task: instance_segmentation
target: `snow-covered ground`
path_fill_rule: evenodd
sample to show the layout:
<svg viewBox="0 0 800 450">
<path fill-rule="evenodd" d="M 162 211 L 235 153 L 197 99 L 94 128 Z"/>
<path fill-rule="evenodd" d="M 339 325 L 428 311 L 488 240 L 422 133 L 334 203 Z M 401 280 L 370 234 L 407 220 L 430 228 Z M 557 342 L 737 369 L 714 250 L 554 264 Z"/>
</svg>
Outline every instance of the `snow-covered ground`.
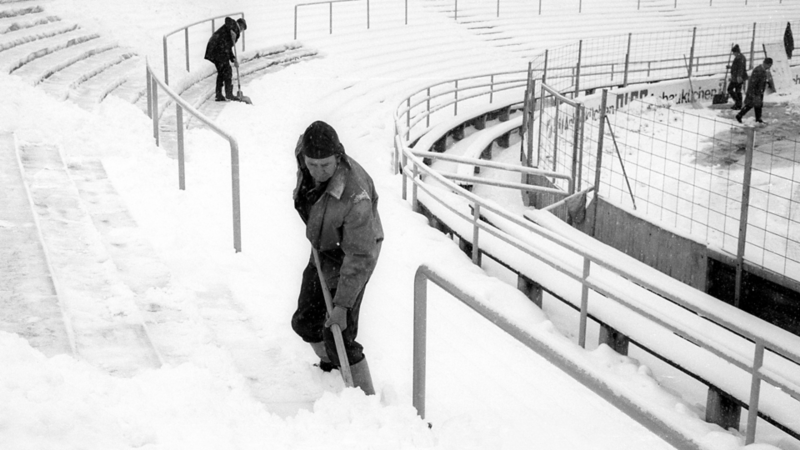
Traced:
<svg viewBox="0 0 800 450">
<path fill-rule="evenodd" d="M 417 79 L 385 80 L 392 73 L 391 54 L 369 61 L 332 38 L 305 42 L 325 52 L 323 57 L 274 72 L 243 87 L 254 105 L 228 104 L 217 122 L 238 138 L 241 154 L 243 253 L 232 251 L 229 153 L 227 143 L 206 129 L 187 131 L 187 191 L 177 190 L 177 162 L 152 143 L 151 124 L 138 108 L 112 97 L 90 113 L 69 102 L 56 101 L 15 77 L 0 74 L 0 133 L 14 132 L 18 143 L 57 145 L 68 166 L 100 159 L 116 192 L 97 202 L 123 201 L 152 250 L 151 260 L 117 269 L 135 279 L 114 282 L 107 301 L 81 314 L 121 312 L 144 321 L 162 364 L 154 368 L 133 368 L 131 376 L 116 376 L 69 355 L 45 356 L 18 336 L 0 331 L 0 449 L 315 449 L 503 448 L 664 449 L 672 447 L 437 289 L 431 288 L 429 327 L 427 422 L 419 419 L 411 405 L 412 298 L 414 272 L 422 262 L 461 274 L 486 302 L 519 304 L 515 319 L 559 338 L 546 316 L 513 288 L 487 275 L 460 252 L 455 244 L 433 229 L 400 198 L 400 179 L 389 171 L 393 134 L 392 113 L 403 91 L 434 75 L 439 67 L 424 67 Z M 293 150 L 298 135 L 317 118 L 335 126 L 347 150 L 375 179 L 386 238 L 378 267 L 368 287 L 362 313 L 359 340 L 365 345 L 378 395 L 370 398 L 353 389 L 345 389 L 336 374 L 319 373 L 312 350 L 293 334 L 289 324 L 310 250 L 291 200 L 295 172 Z M 61 14 L 81 14 L 134 45 L 140 36 L 142 51 L 157 60 L 160 34 L 188 21 L 231 10 L 264 10 L 262 1 L 241 0 L 222 6 L 199 0 L 179 2 L 142 1 L 57 0 L 51 6 Z M 704 404 L 687 401 L 660 385 L 650 368 L 602 347 L 578 352 L 588 362 L 636 387 L 652 401 L 652 407 L 677 421 L 706 448 L 722 450 L 742 448 L 743 436 L 703 422 Z M 750 449 L 799 448 L 796 442 L 764 431 Z M 291 38 L 290 2 L 278 2 L 286 22 L 265 24 Z M 361 34 L 359 39 L 400 38 L 403 27 Z M 90 275 L 75 269 L 66 284 L 90 283 Z M 257 42 L 258 21 L 250 19 L 250 42 Z M 71 290 L 64 300 L 67 312 L 78 301 Z M 505 55 L 495 59 L 511 66 L 515 58 Z M 152 269 L 152 260 L 162 264 L 168 274 Z M 486 47 L 476 53 L 476 60 L 491 53 Z M 442 24 L 443 36 L 454 27 Z"/>
</svg>

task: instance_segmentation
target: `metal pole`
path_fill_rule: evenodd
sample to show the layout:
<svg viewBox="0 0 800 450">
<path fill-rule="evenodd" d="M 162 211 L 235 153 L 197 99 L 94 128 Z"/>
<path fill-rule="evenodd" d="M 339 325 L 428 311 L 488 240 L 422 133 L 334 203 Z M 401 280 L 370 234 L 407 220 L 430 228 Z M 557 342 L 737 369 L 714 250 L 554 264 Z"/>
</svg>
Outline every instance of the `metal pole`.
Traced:
<svg viewBox="0 0 800 450">
<path fill-rule="evenodd" d="M 753 30 L 750 49 L 749 68 L 753 70 L 754 64 L 755 41 L 756 37 L 756 27 L 757 23 L 755 21 L 753 24 Z"/>
<path fill-rule="evenodd" d="M 559 132 L 560 104 L 558 98 L 554 97 L 555 108 L 554 121 L 553 158 L 553 172 L 557 171 L 558 149 Z"/>
<path fill-rule="evenodd" d="M 542 135 L 543 131 L 543 121 L 545 97 L 545 85 L 543 80 L 540 96 L 539 107 L 539 130 L 537 144 L 537 162 L 536 167 L 538 167 L 541 160 Z"/>
<path fill-rule="evenodd" d="M 737 251 L 736 274 L 734 302 L 734 307 L 739 307 L 741 299 L 742 291 L 744 263 L 744 256 L 746 248 L 746 242 L 749 207 L 750 187 L 751 183 L 755 130 L 749 127 L 746 131 L 747 139 L 746 146 L 745 165 L 743 177 L 742 196 L 739 226 L 739 231 Z"/>
<path fill-rule="evenodd" d="M 183 109 L 180 104 L 176 102 L 177 129 L 178 151 L 179 184 L 179 190 L 185 190 L 185 166 L 184 143 L 183 113 Z"/>
<path fill-rule="evenodd" d="M 580 87 L 580 71 L 581 67 L 582 49 L 582 40 L 579 41 L 578 57 L 576 67 L 575 90 L 574 96 L 577 97 L 579 93 Z"/>
<path fill-rule="evenodd" d="M 295 5 L 294 12 L 294 40 L 298 39 L 297 38 L 297 26 L 298 22 L 297 18 L 298 6 L 300 5 Z"/>
<path fill-rule="evenodd" d="M 536 107 L 535 88 L 535 81 L 532 76 L 532 71 L 531 74 L 530 104 L 529 112 L 530 116 L 528 123 L 528 131 L 527 160 L 527 167 L 532 167 L 533 136 L 533 132 L 534 112 Z M 538 160 L 537 165 L 538 167 Z"/>
<path fill-rule="evenodd" d="M 241 243 L 241 221 L 240 198 L 239 161 L 239 156 L 238 145 L 235 140 L 231 140 L 231 160 L 232 182 L 232 194 L 233 216 L 234 247 L 236 252 L 241 252 L 242 248 Z"/>
<path fill-rule="evenodd" d="M 153 134 L 155 141 L 156 145 L 159 146 L 159 134 L 158 123 L 159 119 L 158 102 L 158 84 L 155 82 L 151 83 L 152 87 L 153 97 L 153 114 L 152 118 Z"/>
<path fill-rule="evenodd" d="M 457 22 L 458 16 L 458 0 L 454 0 L 455 4 L 455 12 L 454 18 Z"/>
<path fill-rule="evenodd" d="M 627 48 L 625 58 L 625 64 L 624 73 L 623 86 L 627 86 L 628 84 L 629 71 L 630 59 L 630 49 L 631 45 L 632 33 L 629 33 L 628 36 Z"/>
<path fill-rule="evenodd" d="M 188 28 L 185 28 L 185 49 L 186 71 L 190 73 L 190 60 L 189 51 L 190 53 L 189 44 L 189 39 Z"/>
<path fill-rule="evenodd" d="M 542 7 L 542 0 L 539 0 L 539 3 L 538 14 L 541 15 Z"/>
<path fill-rule="evenodd" d="M 694 58 L 696 38 L 696 27 L 693 27 L 692 42 L 690 50 L 690 54 L 688 64 L 688 75 L 690 79 L 693 74 Z"/>
<path fill-rule="evenodd" d="M 480 265 L 479 235 L 479 230 L 478 223 L 480 219 L 480 204 L 476 203 L 473 209 L 473 233 L 472 258 L 472 262 L 476 265 Z"/>
<path fill-rule="evenodd" d="M 333 2 L 329 2 L 329 34 L 332 34 L 333 13 Z"/>
<path fill-rule="evenodd" d="M 163 40 L 163 44 L 164 64 L 164 78 L 165 84 L 169 84 L 169 79 L 168 68 L 169 66 L 168 61 L 168 57 L 167 38 L 165 35 L 162 40 Z"/>
<path fill-rule="evenodd" d="M 607 102 L 608 90 L 604 88 L 602 95 L 600 109 L 600 118 L 598 138 L 598 146 L 596 160 L 596 168 L 594 187 L 595 197 L 593 203 L 593 218 L 589 235 L 594 237 L 596 229 L 598 203 L 599 199 L 601 176 L 603 150 L 605 127 L 605 121 Z"/>
<path fill-rule="evenodd" d="M 426 374 L 426 346 L 427 324 L 427 279 L 422 273 L 418 271 L 415 277 L 414 286 L 414 305 L 413 370 L 412 393 L 413 405 L 420 417 L 425 418 Z"/>
<path fill-rule="evenodd" d="M 408 0 L 405 0 L 405 23 L 407 26 L 408 22 Z"/>
<path fill-rule="evenodd" d="M 588 286 L 585 282 L 590 274 L 591 261 L 585 256 L 584 260 L 582 276 L 582 284 L 581 307 L 580 311 L 579 334 L 578 342 L 580 347 L 585 348 L 587 324 L 588 320 Z"/>
<path fill-rule="evenodd" d="M 152 97 L 152 81 L 151 77 L 149 64 L 147 64 L 146 69 L 146 79 L 147 101 L 147 115 L 151 120 L 153 116 Z"/>
<path fill-rule="evenodd" d="M 371 1 L 367 0 L 367 29 L 370 29 L 370 2 Z"/>
<path fill-rule="evenodd" d="M 760 343 L 756 343 L 754 359 L 749 402 L 745 445 L 753 444 L 755 437 L 756 427 L 758 412 L 758 406 L 760 394 L 761 378 L 760 380 L 759 372 L 763 364 L 764 350 L 764 346 Z"/>
</svg>

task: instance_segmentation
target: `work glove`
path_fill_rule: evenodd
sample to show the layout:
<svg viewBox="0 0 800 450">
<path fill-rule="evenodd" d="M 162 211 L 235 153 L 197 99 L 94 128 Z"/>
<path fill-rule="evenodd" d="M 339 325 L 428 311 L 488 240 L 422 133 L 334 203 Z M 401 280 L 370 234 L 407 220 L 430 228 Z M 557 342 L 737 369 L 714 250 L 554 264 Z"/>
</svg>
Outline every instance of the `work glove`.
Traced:
<svg viewBox="0 0 800 450">
<path fill-rule="evenodd" d="M 325 327 L 329 327 L 335 324 L 339 325 L 341 331 L 344 331 L 347 327 L 347 308 L 340 306 L 334 306 L 332 311 L 325 323 Z"/>
</svg>

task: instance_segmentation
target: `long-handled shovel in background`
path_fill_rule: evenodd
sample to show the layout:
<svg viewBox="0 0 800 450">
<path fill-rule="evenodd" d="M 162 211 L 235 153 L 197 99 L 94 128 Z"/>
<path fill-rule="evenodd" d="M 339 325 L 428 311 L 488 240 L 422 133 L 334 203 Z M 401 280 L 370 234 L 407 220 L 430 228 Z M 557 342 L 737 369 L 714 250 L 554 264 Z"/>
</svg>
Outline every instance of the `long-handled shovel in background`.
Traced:
<svg viewBox="0 0 800 450">
<path fill-rule="evenodd" d="M 354 384 L 348 359 L 346 354 L 341 330 L 338 324 L 332 324 L 331 329 L 333 334 L 340 365 L 340 371 L 346 387 L 354 387 Z M 312 247 L 312 251 L 315 262 L 325 301 L 329 317 L 333 310 L 333 305 L 331 295 L 321 269 L 320 257 L 317 250 Z"/>
<path fill-rule="evenodd" d="M 241 88 L 239 69 L 239 63 L 238 56 L 236 50 L 236 45 L 233 45 L 234 54 L 236 61 L 235 66 L 236 70 L 237 84 L 238 88 L 237 95 L 237 99 L 247 104 L 252 104 L 252 100 L 248 97 L 243 95 Z"/>
<path fill-rule="evenodd" d="M 685 64 L 687 71 L 690 88 L 690 98 L 691 104 L 694 109 L 702 109 L 703 107 L 695 98 L 692 80 L 691 71 L 689 64 L 687 60 L 686 55 L 683 55 Z"/>
</svg>

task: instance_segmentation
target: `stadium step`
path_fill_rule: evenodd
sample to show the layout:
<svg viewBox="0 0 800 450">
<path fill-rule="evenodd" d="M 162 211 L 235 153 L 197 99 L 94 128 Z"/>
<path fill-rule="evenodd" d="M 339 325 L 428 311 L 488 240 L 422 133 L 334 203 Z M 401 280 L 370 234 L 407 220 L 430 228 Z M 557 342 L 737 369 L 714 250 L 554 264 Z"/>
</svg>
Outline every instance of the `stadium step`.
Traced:
<svg viewBox="0 0 800 450">
<path fill-rule="evenodd" d="M 154 368 L 160 366 L 160 357 L 150 341 L 140 313 L 134 301 L 135 294 L 120 280 L 119 273 L 87 211 L 78 189 L 64 163 L 58 147 L 38 142 L 22 142 L 18 147 L 25 183 L 28 189 L 59 298 L 62 304 L 67 324 L 73 331 L 75 352 L 82 359 L 113 374 L 124 376 L 131 375 L 147 368 Z"/>
<path fill-rule="evenodd" d="M 18 334 L 47 356 L 73 353 L 69 333 L 61 309 L 54 279 L 51 274 L 47 258 L 22 174 L 14 136 L 8 133 L 0 135 L 0 205 L 0 240 L 3 244 L 0 248 L 0 268 L 0 307 L 3 312 L 0 322 L 0 330 Z"/>
</svg>

